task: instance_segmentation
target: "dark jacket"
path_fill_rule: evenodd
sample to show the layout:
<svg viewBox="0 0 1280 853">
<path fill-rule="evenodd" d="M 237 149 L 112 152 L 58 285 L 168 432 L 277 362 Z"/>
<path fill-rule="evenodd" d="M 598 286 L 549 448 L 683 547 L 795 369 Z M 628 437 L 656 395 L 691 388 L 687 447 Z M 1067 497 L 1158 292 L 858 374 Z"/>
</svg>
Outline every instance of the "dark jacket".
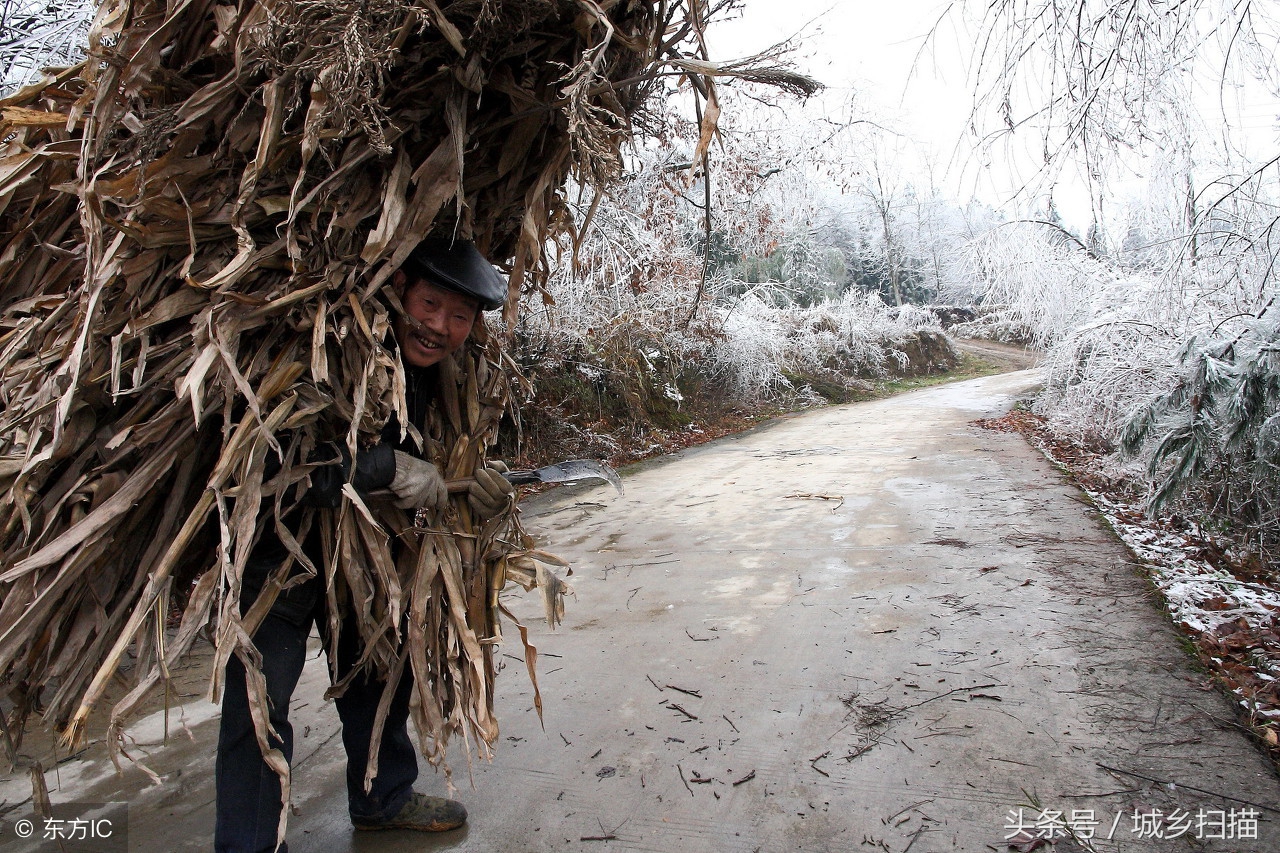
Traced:
<svg viewBox="0 0 1280 853">
<path fill-rule="evenodd" d="M 382 430 L 379 443 L 358 450 L 355 459 L 355 473 L 352 479 L 352 458 L 345 444 L 330 445 L 332 454 L 338 457 L 337 463 L 313 470 L 310 479 L 310 486 L 305 496 L 306 503 L 317 507 L 336 508 L 340 505 L 342 486 L 349 481 L 361 496 L 389 486 L 395 474 L 394 451 L 399 450 L 421 458 L 422 452 L 410 440 L 400 441 L 401 424 L 394 416 Z M 406 399 L 412 423 L 421 429 L 436 386 L 436 377 L 434 368 L 408 368 L 406 374 Z"/>
<path fill-rule="evenodd" d="M 335 459 L 334 464 L 318 467 L 311 472 L 309 485 L 303 497 L 304 504 L 320 508 L 338 508 L 341 504 L 343 486 L 349 481 L 361 496 L 389 487 L 396 473 L 394 452 L 398 450 L 422 458 L 422 451 L 410 440 L 400 441 L 401 426 L 398 420 L 393 417 L 383 429 L 378 443 L 358 450 L 354 460 L 354 477 L 352 456 L 344 443 L 332 443 L 316 453 L 319 459 Z M 437 384 L 435 368 L 408 368 L 406 375 L 406 400 L 411 421 L 422 430 Z M 277 566 L 289 553 L 275 532 L 273 524 L 267 524 L 249 562 L 263 566 Z M 271 479 L 279 469 L 280 461 L 273 455 L 268 457 L 264 481 Z M 309 554 L 320 554 L 314 531 L 304 546 Z M 262 511 L 266 513 L 274 510 L 271 504 L 264 504 Z"/>
</svg>

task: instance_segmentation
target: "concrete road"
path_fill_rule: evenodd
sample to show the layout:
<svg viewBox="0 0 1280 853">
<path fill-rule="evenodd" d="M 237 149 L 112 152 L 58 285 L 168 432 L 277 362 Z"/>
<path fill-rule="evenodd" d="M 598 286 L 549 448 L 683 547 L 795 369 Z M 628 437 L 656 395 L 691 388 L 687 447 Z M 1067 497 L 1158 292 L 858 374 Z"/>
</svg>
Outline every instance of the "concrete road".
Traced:
<svg viewBox="0 0 1280 853">
<path fill-rule="evenodd" d="M 1003 412 L 1035 379 L 1024 371 L 796 416 L 630 471 L 621 498 L 602 489 L 548 494 L 527 504 L 529 527 L 576 567 L 565 625 L 549 633 L 534 602 L 512 599 L 539 646 L 544 722 L 536 718 L 514 630 L 504 648 L 499 708 L 504 731 L 493 763 L 468 761 L 455 751 L 453 775 L 473 816 L 468 829 L 435 837 L 385 833 L 356 836 L 346 823 L 335 713 L 322 702 L 323 666 L 312 665 L 294 702 L 299 744 L 289 842 L 294 852 L 447 850 L 522 853 L 526 851 L 1003 851 L 1015 830 L 1061 837 L 1066 823 L 1099 850 L 1280 851 L 1280 783 L 1270 765 L 1234 726 L 1229 704 L 1190 663 L 1125 551 L 1065 479 L 1017 435 L 981 430 L 971 421 Z M 185 703 L 186 728 L 150 760 L 168 782 L 151 788 L 136 768 L 117 778 L 92 750 L 47 776 L 56 800 L 129 801 L 130 850 L 208 850 L 212 818 L 213 710 L 195 696 Z M 136 731 L 141 756 L 162 730 L 155 716 Z M 0 790 L 11 804 L 28 794 L 27 780 L 17 776 Z M 443 777 L 426 771 L 421 789 L 443 791 Z"/>
</svg>

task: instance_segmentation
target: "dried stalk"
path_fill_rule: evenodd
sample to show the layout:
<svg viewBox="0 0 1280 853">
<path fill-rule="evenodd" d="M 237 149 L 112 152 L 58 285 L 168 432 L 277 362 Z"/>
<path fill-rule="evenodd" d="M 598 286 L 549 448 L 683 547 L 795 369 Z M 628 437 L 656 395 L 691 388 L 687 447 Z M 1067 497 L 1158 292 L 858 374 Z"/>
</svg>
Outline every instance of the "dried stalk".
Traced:
<svg viewBox="0 0 1280 853">
<path fill-rule="evenodd" d="M 305 506 L 308 476 L 327 445 L 366 446 L 395 416 L 450 478 L 466 476 L 484 460 L 509 401 L 514 364 L 484 323 L 442 372 L 438 399 L 425 423 L 408 424 L 404 370 L 388 341 L 394 307 L 385 284 L 411 250 L 427 235 L 466 236 L 511 273 L 505 327 L 513 327 L 521 292 L 540 289 L 549 269 L 543 246 L 571 222 L 560 190 L 569 174 L 600 184 L 618 171 L 620 146 L 676 46 L 663 40 L 682 4 L 596 0 L 442 0 L 415 4 L 389 0 L 268 0 L 236 6 L 144 0 L 104 0 L 90 33 L 88 60 L 0 101 L 0 587 L 0 678 L 15 705 L 8 724 L 14 739 L 34 708 L 72 744 L 81 739 L 97 705 L 115 703 L 110 725 L 116 745 L 129 716 L 183 657 L 206 623 L 217 641 L 211 697 L 232 654 L 244 661 L 261 744 L 283 778 L 288 768 L 267 746 L 266 700 L 251 634 L 291 571 L 324 574 L 332 613 L 356 607 L 365 668 L 385 677 L 411 666 L 419 694 L 414 715 L 425 756 L 440 763 L 454 734 L 488 752 L 498 733 L 492 703 L 500 592 L 508 580 L 542 591 L 552 623 L 559 617 L 563 587 L 510 512 L 481 526 L 463 500 L 415 520 L 349 489 L 336 511 Z M 267 529 L 279 535 L 295 562 L 253 602 L 240 600 L 245 562 Z M 298 543 L 306 530 L 318 530 L 325 554 L 316 566 Z M 132 660 L 132 690 L 121 699 L 108 692 L 115 673 Z M 183 614 L 175 634 L 165 622 L 171 597 Z M 718 73 L 703 61 L 688 60 L 687 75 Z"/>
</svg>

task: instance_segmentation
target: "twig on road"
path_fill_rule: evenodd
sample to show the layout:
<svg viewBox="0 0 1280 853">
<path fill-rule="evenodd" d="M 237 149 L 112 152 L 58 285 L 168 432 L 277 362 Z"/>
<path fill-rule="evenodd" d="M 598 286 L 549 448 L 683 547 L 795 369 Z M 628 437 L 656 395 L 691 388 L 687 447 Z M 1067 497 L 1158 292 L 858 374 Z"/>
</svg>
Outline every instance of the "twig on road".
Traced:
<svg viewBox="0 0 1280 853">
<path fill-rule="evenodd" d="M 837 501 L 836 505 L 830 509 L 833 513 L 841 507 L 846 499 L 841 495 L 831 495 L 812 493 L 796 493 L 784 496 L 784 499 L 811 499 L 829 501 Z"/>
<path fill-rule="evenodd" d="M 959 692 L 978 690 L 993 687 L 1003 686 L 999 683 L 991 683 L 986 684 L 955 688 L 916 703 L 911 704 L 898 708 L 894 708 L 893 714 L 896 715 L 906 711 Z"/>
<path fill-rule="evenodd" d="M 907 812 L 934 801 L 932 797 L 923 801 L 916 802 L 902 809 L 898 812 L 886 818 L 882 819 L 882 823 L 887 825 L 898 817 Z"/>
<path fill-rule="evenodd" d="M 918 838 L 926 829 L 926 825 L 921 825 L 913 834 L 909 842 L 902 852 L 904 853 L 908 853 Z"/>
<path fill-rule="evenodd" d="M 579 841 L 604 841 L 617 840 L 616 832 L 628 821 L 626 820 L 612 831 L 605 830 L 601 821 L 597 820 L 601 830 L 601 834 L 593 836 L 581 836 Z"/>
<path fill-rule="evenodd" d="M 699 718 L 678 704 L 670 702 L 665 706 L 682 714 L 692 721 L 697 721 Z"/>
<path fill-rule="evenodd" d="M 671 684 L 666 684 L 665 687 L 697 698 L 702 698 L 702 694 L 698 691 L 685 689 Z"/>
<path fill-rule="evenodd" d="M 677 762 L 677 769 L 682 782 L 692 797 L 695 795 L 692 789 L 689 785 L 684 773 L 681 765 Z"/>
<path fill-rule="evenodd" d="M 1218 792 L 1200 788 L 1172 780 L 1154 778 L 1143 774 L 1112 767 L 1101 763 L 1095 763 L 1098 767 L 1111 772 L 1142 779 L 1157 784 L 1178 787 L 1204 794 L 1244 804 L 1276 814 L 1280 814 L 1280 809 L 1237 797 L 1232 796 Z"/>
</svg>

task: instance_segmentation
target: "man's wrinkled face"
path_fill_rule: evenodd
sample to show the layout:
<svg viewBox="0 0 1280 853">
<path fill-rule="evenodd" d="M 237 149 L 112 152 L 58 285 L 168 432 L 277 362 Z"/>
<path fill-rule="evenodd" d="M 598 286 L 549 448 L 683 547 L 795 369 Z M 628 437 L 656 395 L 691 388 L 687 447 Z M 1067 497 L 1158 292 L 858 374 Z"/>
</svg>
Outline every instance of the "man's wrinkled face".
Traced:
<svg viewBox="0 0 1280 853">
<path fill-rule="evenodd" d="M 393 280 L 406 313 L 412 321 L 400 315 L 394 320 L 393 328 L 403 361 L 409 366 L 421 368 L 436 364 L 461 347 L 465 342 L 477 318 L 480 306 L 477 300 L 472 297 L 442 288 L 420 279 L 410 283 L 403 272 L 397 272 Z"/>
</svg>

